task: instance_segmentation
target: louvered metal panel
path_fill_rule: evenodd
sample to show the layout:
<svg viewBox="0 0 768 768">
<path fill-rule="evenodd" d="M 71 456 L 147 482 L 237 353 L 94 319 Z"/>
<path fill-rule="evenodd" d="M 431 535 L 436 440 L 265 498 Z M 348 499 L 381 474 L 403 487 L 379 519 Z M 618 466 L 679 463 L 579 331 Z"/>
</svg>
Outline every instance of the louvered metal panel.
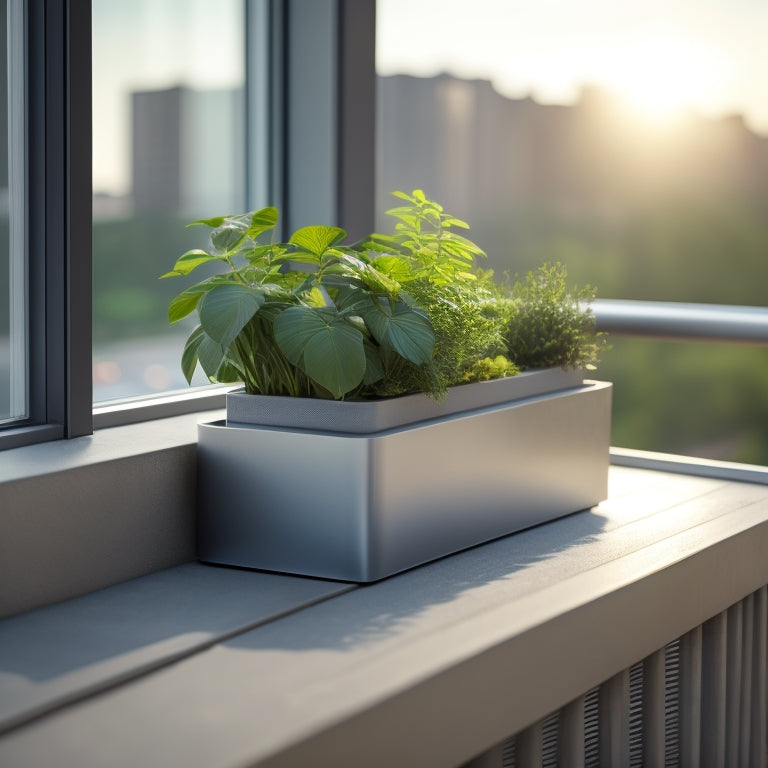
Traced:
<svg viewBox="0 0 768 768">
<path fill-rule="evenodd" d="M 586 716 L 586 696 L 582 696 L 561 709 L 558 724 L 558 761 L 560 768 L 585 768 L 586 754 L 586 734 L 585 730 Z"/>
<path fill-rule="evenodd" d="M 768 768 L 768 584 L 743 600 L 584 694 L 554 713 L 468 763 L 465 768 L 586 768 L 603 766 L 622 767 L 702 766 Z"/>
<path fill-rule="evenodd" d="M 665 765 L 666 755 L 666 742 L 664 736 L 666 732 L 666 680 L 665 676 L 666 660 L 665 650 L 661 650 L 650 656 L 642 663 L 641 736 L 641 748 L 639 756 L 632 754 L 632 765 L 644 765 L 648 768 L 657 768 Z"/>
</svg>

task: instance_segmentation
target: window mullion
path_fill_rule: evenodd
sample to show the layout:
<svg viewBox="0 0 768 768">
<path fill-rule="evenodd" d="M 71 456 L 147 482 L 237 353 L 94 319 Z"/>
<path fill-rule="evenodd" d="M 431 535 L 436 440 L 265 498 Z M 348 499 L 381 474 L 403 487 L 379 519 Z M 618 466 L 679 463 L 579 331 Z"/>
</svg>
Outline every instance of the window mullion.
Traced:
<svg viewBox="0 0 768 768">
<path fill-rule="evenodd" d="M 66 75 L 64 86 L 64 124 L 65 128 L 64 169 L 65 240 L 67 337 L 66 341 L 67 357 L 65 370 L 67 398 L 66 429 L 68 437 L 90 434 L 92 430 L 92 203 L 92 137 L 91 0 L 71 0 L 66 5 L 66 17 L 64 26 Z"/>
</svg>

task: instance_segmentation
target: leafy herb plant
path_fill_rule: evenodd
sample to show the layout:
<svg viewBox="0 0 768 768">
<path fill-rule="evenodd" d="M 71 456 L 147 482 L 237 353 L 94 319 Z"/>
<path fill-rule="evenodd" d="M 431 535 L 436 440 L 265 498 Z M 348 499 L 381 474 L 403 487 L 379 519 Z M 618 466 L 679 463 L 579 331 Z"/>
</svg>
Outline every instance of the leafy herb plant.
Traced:
<svg viewBox="0 0 768 768">
<path fill-rule="evenodd" d="M 198 363 L 212 381 L 243 382 L 247 393 L 349 399 L 364 399 L 423 391 L 440 398 L 450 385 L 515 374 L 519 367 L 548 364 L 521 353 L 534 344 L 510 344 L 520 336 L 509 325 L 521 322 L 535 334 L 547 324 L 560 333 L 575 316 L 569 313 L 560 325 L 552 319 L 531 320 L 526 313 L 529 306 L 550 306 L 535 300 L 533 284 L 504 296 L 489 275 L 474 267 L 476 258 L 485 255 L 477 245 L 456 231 L 469 229 L 467 223 L 447 213 L 417 189 L 410 195 L 396 191 L 400 205 L 387 212 L 396 219 L 393 235 L 373 234 L 363 242 L 345 246 L 346 231 L 329 225 L 299 228 L 286 242 L 271 242 L 279 214 L 273 206 L 247 214 L 200 220 L 191 225 L 210 229 L 210 248 L 185 252 L 163 278 L 188 275 L 204 264 L 220 264 L 225 270 L 178 293 L 169 306 L 169 322 L 174 323 L 196 311 L 200 322 L 188 338 L 182 356 L 182 369 L 189 382 Z M 584 354 L 587 326 L 567 329 L 580 340 L 581 353 L 555 365 L 589 362 Z M 562 296 L 558 282 L 547 296 L 557 302 Z"/>
<path fill-rule="evenodd" d="M 544 264 L 536 270 L 528 273 L 523 281 L 514 282 L 510 292 L 512 310 L 507 332 L 507 348 L 510 356 L 521 368 L 542 367 L 553 367 L 594 369 L 606 344 L 605 334 L 596 332 L 595 320 L 590 307 L 596 293 L 591 286 L 568 288 L 566 269 L 560 264 Z"/>
</svg>

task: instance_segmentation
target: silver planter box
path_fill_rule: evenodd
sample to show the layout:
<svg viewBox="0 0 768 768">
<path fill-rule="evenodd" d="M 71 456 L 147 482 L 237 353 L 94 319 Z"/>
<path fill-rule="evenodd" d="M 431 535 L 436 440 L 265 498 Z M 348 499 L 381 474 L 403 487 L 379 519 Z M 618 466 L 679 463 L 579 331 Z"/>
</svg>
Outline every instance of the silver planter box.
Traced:
<svg viewBox="0 0 768 768">
<path fill-rule="evenodd" d="M 527 371 L 516 376 L 454 387 L 449 390 L 446 398 L 439 402 L 422 393 L 373 401 L 351 402 L 291 397 L 249 395 L 242 392 L 228 393 L 227 398 L 227 423 L 234 426 L 249 424 L 259 426 L 275 426 L 360 434 L 377 432 L 423 421 L 542 394 L 580 387 L 584 380 L 584 371 L 550 368 Z"/>
<path fill-rule="evenodd" d="M 528 384 L 517 385 L 521 394 L 487 406 L 470 389 L 496 391 L 495 381 L 455 388 L 448 400 L 467 401 L 471 409 L 435 414 L 449 407 L 417 395 L 428 416 L 414 421 L 408 406 L 405 425 L 389 426 L 401 398 L 373 403 L 334 403 L 330 405 L 374 406 L 363 420 L 371 431 L 353 433 L 341 416 L 329 426 L 345 425 L 345 431 L 328 430 L 327 401 L 301 400 L 301 409 L 319 403 L 321 430 L 244 424 L 241 411 L 234 409 L 239 420 L 199 425 L 198 473 L 199 477 L 198 552 L 202 561 L 357 582 L 373 581 L 483 542 L 599 503 L 607 494 L 611 384 L 567 378 L 552 386 L 557 373 L 538 372 L 545 394 L 532 394 Z"/>
</svg>

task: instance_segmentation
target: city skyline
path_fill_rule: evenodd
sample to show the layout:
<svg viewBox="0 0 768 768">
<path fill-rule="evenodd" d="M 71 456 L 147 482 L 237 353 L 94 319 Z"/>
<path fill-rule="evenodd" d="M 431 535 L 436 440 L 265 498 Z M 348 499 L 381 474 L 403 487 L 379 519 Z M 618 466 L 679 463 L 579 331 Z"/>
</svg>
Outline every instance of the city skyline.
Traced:
<svg viewBox="0 0 768 768">
<path fill-rule="evenodd" d="M 477 0 L 469 6 L 459 0 L 378 0 L 376 67 L 380 75 L 401 74 L 431 76 L 444 72 L 462 78 L 490 80 L 502 95 L 513 98 L 530 96 L 545 104 L 572 104 L 584 85 L 606 86 L 657 117 L 679 108 L 693 109 L 706 116 L 741 113 L 752 129 L 768 135 L 768 69 L 765 65 L 765 40 L 768 35 L 768 4 L 759 0 L 640 0 L 585 0 L 579 3 L 544 0 L 535 4 L 518 0 Z"/>
<path fill-rule="evenodd" d="M 662 123 L 682 107 L 706 116 L 743 115 L 751 129 L 768 136 L 768 69 L 765 65 L 764 41 L 768 35 L 768 3 L 754 0 L 678 0 L 663 2 L 659 0 L 587 0 L 579 4 L 548 0 L 533 4 L 515 0 L 475 0 L 468 15 L 465 3 L 454 0 L 379 0 L 377 19 L 377 70 L 380 75 L 403 74 L 430 76 L 444 72 L 462 78 L 490 80 L 501 95 L 511 98 L 531 97 L 543 104 L 575 104 L 584 85 L 607 86 L 635 106 L 637 118 Z M 242 0 L 224 0 L 217 6 L 216 25 L 211 25 L 205 0 L 133 0 L 129 3 L 94 1 L 94 188 L 97 193 L 124 195 L 130 191 L 130 93 L 180 86 L 197 90 L 242 87 L 244 75 Z"/>
</svg>

